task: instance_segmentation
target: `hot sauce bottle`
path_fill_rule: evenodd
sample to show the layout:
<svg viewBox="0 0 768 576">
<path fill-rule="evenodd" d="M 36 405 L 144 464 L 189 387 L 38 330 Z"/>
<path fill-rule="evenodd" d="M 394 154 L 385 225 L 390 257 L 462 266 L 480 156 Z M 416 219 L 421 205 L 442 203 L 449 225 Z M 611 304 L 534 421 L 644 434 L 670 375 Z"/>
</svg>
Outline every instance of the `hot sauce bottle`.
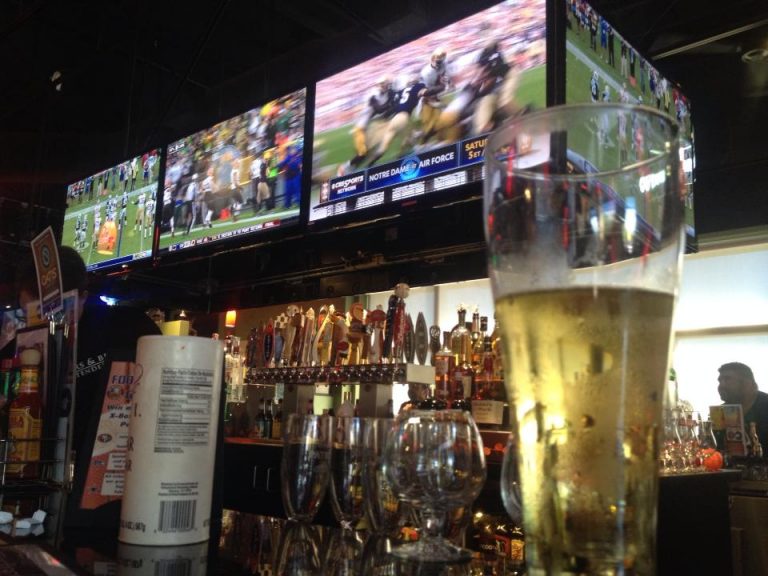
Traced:
<svg viewBox="0 0 768 576">
<path fill-rule="evenodd" d="M 11 478 L 28 479 L 37 478 L 39 474 L 40 446 L 40 439 L 42 435 L 43 404 L 40 395 L 39 387 L 41 352 L 33 347 L 20 352 L 21 367 L 18 394 L 10 404 L 9 415 L 9 438 L 12 442 L 8 457 L 9 463 L 6 470 L 6 475 Z"/>
</svg>

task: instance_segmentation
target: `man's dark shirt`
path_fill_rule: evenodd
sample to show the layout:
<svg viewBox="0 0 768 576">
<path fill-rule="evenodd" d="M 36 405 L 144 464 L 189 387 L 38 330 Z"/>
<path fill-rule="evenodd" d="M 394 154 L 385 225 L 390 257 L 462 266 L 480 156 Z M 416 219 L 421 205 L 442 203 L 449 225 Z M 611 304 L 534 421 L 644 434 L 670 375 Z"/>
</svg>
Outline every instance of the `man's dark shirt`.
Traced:
<svg viewBox="0 0 768 576">
<path fill-rule="evenodd" d="M 748 411 L 744 415 L 744 420 L 746 433 L 749 434 L 750 422 L 755 422 L 759 438 L 766 456 L 768 456 L 768 394 L 758 390 L 755 401 Z"/>
</svg>

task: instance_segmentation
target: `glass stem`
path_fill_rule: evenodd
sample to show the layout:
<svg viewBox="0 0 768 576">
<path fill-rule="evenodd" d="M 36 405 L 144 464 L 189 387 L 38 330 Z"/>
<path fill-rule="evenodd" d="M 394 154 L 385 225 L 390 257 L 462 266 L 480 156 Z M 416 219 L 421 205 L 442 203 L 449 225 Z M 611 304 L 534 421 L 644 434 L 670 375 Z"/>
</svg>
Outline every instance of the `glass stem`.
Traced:
<svg viewBox="0 0 768 576">
<path fill-rule="evenodd" d="M 446 517 L 445 511 L 439 508 L 431 506 L 425 506 L 422 513 L 423 515 L 423 527 L 424 537 L 428 539 L 442 538 Z"/>
</svg>

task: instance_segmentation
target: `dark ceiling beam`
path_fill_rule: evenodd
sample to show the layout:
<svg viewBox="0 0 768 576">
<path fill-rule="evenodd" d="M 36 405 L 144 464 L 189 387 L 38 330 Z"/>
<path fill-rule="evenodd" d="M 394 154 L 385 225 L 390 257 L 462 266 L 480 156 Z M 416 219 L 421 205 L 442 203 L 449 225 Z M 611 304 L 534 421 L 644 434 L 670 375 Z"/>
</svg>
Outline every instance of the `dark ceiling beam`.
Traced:
<svg viewBox="0 0 768 576">
<path fill-rule="evenodd" d="M 189 79 L 195 67 L 204 53 L 210 39 L 229 3 L 229 0 L 221 0 L 207 28 L 201 37 L 183 76 L 179 80 L 174 90 L 163 109 L 159 118 L 150 131 L 144 141 L 143 148 L 148 148 L 156 134 L 159 127 L 163 124 L 170 113 L 173 109 L 180 95 L 183 88 Z"/>
<path fill-rule="evenodd" d="M 670 57 L 696 49 L 712 43 L 736 36 L 762 27 L 768 25 L 768 17 L 754 21 L 754 22 L 696 40 L 683 43 L 674 47 L 668 47 L 651 55 L 654 60 L 658 60 Z"/>
</svg>

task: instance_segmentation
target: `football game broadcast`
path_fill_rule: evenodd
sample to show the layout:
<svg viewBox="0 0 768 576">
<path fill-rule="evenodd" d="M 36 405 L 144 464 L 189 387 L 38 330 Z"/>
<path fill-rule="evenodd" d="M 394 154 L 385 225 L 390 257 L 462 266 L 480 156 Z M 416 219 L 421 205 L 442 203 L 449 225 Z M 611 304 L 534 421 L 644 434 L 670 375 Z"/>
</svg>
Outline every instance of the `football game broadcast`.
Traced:
<svg viewBox="0 0 768 576">
<path fill-rule="evenodd" d="M 544 0 L 509 0 L 468 17 L 319 82 L 316 91 L 312 179 L 309 222 L 316 221 L 354 211 L 429 194 L 482 179 L 483 152 L 489 134 L 502 120 L 546 105 L 546 24 Z"/>
<path fill-rule="evenodd" d="M 686 203 L 686 225 L 688 236 L 694 236 L 693 195 L 694 137 L 690 103 L 678 87 L 663 76 L 645 59 L 589 4 L 582 0 L 567 0 L 566 55 L 566 104 L 592 102 L 618 102 L 648 105 L 676 118 L 680 127 L 682 164 L 687 178 Z M 592 125 L 586 128 L 582 142 L 571 142 L 570 147 L 586 158 L 590 157 L 590 146 L 607 146 L 614 142 L 635 138 L 636 125 L 625 126 L 620 122 L 613 126 Z"/>
<path fill-rule="evenodd" d="M 301 183 L 306 104 L 306 89 L 301 89 L 170 144 L 167 149 L 164 187 L 161 207 L 159 251 L 174 251 L 257 233 L 298 222 L 301 202 Z"/>
<path fill-rule="evenodd" d="M 65 212 L 62 244 L 75 248 L 81 255 L 89 271 L 108 267 L 150 257 L 152 252 L 160 163 L 160 148 L 145 153 L 69 185 L 67 189 L 67 207 Z"/>
</svg>

